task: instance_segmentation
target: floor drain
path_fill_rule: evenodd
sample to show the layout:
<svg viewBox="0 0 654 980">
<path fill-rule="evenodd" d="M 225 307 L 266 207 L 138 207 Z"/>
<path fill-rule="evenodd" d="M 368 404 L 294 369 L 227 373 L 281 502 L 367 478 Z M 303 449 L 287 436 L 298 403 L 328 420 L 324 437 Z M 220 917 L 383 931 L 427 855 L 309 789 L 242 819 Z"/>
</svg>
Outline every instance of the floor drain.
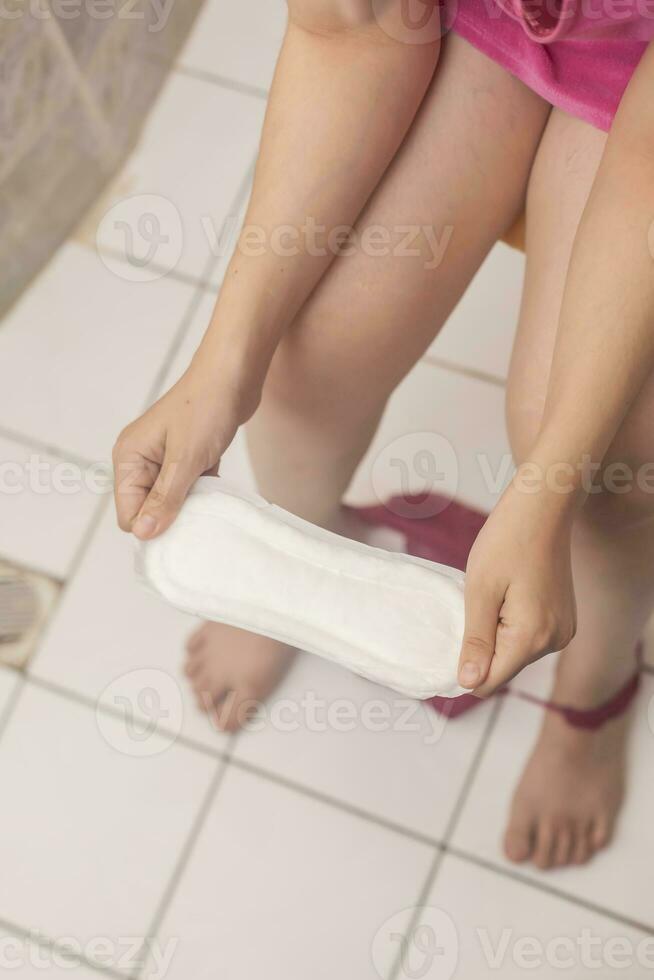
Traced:
<svg viewBox="0 0 654 980">
<path fill-rule="evenodd" d="M 0 662 L 14 667 L 25 667 L 34 649 L 37 638 L 49 614 L 57 594 L 58 588 L 57 584 L 47 577 L 0 562 Z"/>
</svg>

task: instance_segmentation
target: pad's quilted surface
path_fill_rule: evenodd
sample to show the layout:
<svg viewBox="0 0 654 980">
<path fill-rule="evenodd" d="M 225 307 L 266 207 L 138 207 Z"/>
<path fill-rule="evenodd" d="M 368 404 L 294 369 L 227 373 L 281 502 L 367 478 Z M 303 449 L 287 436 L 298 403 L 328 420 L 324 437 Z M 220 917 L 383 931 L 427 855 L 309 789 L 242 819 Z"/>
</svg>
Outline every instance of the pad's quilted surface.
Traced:
<svg viewBox="0 0 654 980">
<path fill-rule="evenodd" d="M 143 544 L 138 567 L 146 583 L 172 604 L 196 615 L 265 634 L 326 658 L 410 697 L 427 698 L 435 695 L 456 696 L 462 691 L 455 680 L 464 620 L 463 573 L 431 562 L 385 551 L 343 538 L 303 521 L 258 497 L 237 492 L 218 478 L 204 477 L 197 483 L 173 526 L 163 536 Z"/>
</svg>

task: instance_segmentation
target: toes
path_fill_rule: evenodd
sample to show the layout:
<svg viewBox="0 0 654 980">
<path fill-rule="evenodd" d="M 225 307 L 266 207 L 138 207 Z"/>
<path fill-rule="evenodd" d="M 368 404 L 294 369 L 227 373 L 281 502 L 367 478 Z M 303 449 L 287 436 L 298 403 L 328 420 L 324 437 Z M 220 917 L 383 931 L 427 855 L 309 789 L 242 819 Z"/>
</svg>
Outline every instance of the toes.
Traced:
<svg viewBox="0 0 654 980">
<path fill-rule="evenodd" d="M 206 628 L 206 624 L 203 624 L 197 629 L 187 638 L 186 649 L 189 654 L 196 653 L 204 644 Z"/>
<path fill-rule="evenodd" d="M 586 824 L 580 824 L 576 830 L 571 859 L 574 864 L 579 865 L 583 865 L 590 859 L 592 852 L 590 833 L 590 827 Z"/>
<path fill-rule="evenodd" d="M 534 843 L 534 827 L 533 822 L 527 819 L 520 820 L 516 819 L 511 821 L 505 836 L 504 847 L 505 853 L 508 859 L 517 863 L 523 862 L 529 858 L 532 852 Z"/>
<path fill-rule="evenodd" d="M 560 867 L 566 866 L 570 863 L 574 840 L 573 827 L 569 824 L 563 824 L 557 828 L 553 849 L 553 866 Z"/>
<path fill-rule="evenodd" d="M 553 826 L 547 821 L 543 820 L 539 824 L 536 836 L 536 841 L 533 854 L 533 862 L 539 869 L 544 870 L 550 869 L 554 863 L 554 848 L 556 836 Z"/>
<path fill-rule="evenodd" d="M 254 691 L 249 689 L 229 690 L 219 699 L 215 700 L 212 713 L 213 719 L 220 730 L 226 732 L 234 732 L 242 728 L 256 711 L 261 702 L 254 696 Z"/>
<path fill-rule="evenodd" d="M 213 715 L 216 704 L 222 700 L 228 692 L 229 688 L 227 681 L 217 681 L 216 678 L 201 670 L 193 679 L 192 684 L 198 708 L 208 714 Z"/>
<path fill-rule="evenodd" d="M 189 656 L 184 666 L 184 672 L 187 677 L 192 680 L 203 670 L 203 661 L 196 656 Z"/>
<path fill-rule="evenodd" d="M 592 825 L 590 831 L 590 845 L 593 851 L 598 851 L 604 848 L 610 843 L 613 832 L 613 827 L 611 821 L 605 817 L 600 817 L 595 820 Z"/>
</svg>

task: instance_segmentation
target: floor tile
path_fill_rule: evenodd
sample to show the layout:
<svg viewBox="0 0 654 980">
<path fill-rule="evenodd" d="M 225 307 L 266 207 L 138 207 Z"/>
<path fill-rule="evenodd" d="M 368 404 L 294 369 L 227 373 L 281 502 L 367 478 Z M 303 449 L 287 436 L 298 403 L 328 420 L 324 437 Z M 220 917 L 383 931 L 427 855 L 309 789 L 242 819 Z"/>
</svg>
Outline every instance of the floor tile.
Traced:
<svg viewBox="0 0 654 980">
<path fill-rule="evenodd" d="M 81 965 L 64 957 L 61 951 L 38 945 L 24 937 L 0 930 L 0 966 L 9 973 L 13 980 L 68 980 L 99 980 L 103 975 L 85 965 Z"/>
<path fill-rule="evenodd" d="M 227 4 L 222 0 L 208 0 L 181 55 L 180 62 L 183 66 L 200 70 L 244 84 L 257 86 L 264 89 L 269 87 L 286 22 L 286 9 L 283 0 L 242 0 L 237 4 Z"/>
<path fill-rule="evenodd" d="M 99 474 L 82 469 L 79 465 L 62 460 L 0 436 L 0 491 L 2 514 L 0 526 L 0 556 L 24 566 L 39 570 L 57 578 L 64 579 L 100 500 L 100 492 L 104 486 Z"/>
<path fill-rule="evenodd" d="M 107 463 L 117 433 L 142 410 L 147 394 L 190 301 L 191 288 L 168 278 L 149 283 L 132 283 L 110 272 L 94 253 L 76 244 L 67 245 L 61 250 L 0 326 L 0 415 L 6 428 L 92 462 Z"/>
<path fill-rule="evenodd" d="M 28 684 L 0 742 L 0 778 L 3 788 L 3 827 L 0 842 L 0 919 L 11 921 L 28 930 L 39 930 L 55 941 L 70 936 L 83 945 L 100 936 L 113 941 L 146 934 L 215 773 L 216 761 L 150 734 L 150 754 L 143 757 L 136 729 L 131 737 L 120 721 L 98 717 L 92 709 Z"/>
<path fill-rule="evenodd" d="M 185 638 L 196 627 L 196 621 L 172 608 L 139 584 L 134 569 L 134 541 L 118 530 L 110 507 L 73 581 L 67 590 L 31 666 L 33 674 L 93 699 L 101 698 L 108 705 L 121 711 L 126 699 L 138 716 L 174 734 L 180 732 L 213 748 L 224 748 L 227 740 L 196 707 L 183 671 Z"/>
<path fill-rule="evenodd" d="M 392 494 L 434 492 L 455 497 L 483 510 L 490 510 L 510 477 L 512 464 L 504 422 L 504 391 L 496 386 L 421 362 L 407 376 L 392 396 L 386 414 L 348 493 L 348 500 L 354 503 L 367 503 L 385 499 Z"/>
<path fill-rule="evenodd" d="M 433 855 L 430 848 L 230 766 L 162 927 L 160 942 L 166 944 L 168 937 L 181 937 L 167 980 L 207 980 L 220 974 L 233 980 L 246 980 L 263 975 L 269 980 L 305 977 L 321 980 L 338 976 L 369 980 L 380 980 L 371 961 L 371 948 L 376 933 L 388 918 L 415 903 Z M 383 963 L 384 971 L 391 967 L 388 959 Z"/>
<path fill-rule="evenodd" d="M 389 821 L 432 838 L 442 838 L 485 729 L 490 709 L 485 705 L 454 721 L 448 721 L 424 704 L 397 695 L 314 656 L 302 654 L 284 682 L 247 731 L 239 736 L 234 749 L 235 756 Z"/>
<path fill-rule="evenodd" d="M 434 969 L 426 972 L 426 979 L 479 980 L 501 976 L 503 980 L 523 980 L 524 976 L 552 980 L 560 976 L 589 977 L 622 976 L 640 980 L 654 968 L 654 938 L 597 913 L 481 867 L 447 855 L 425 904 L 413 943 L 408 945 L 408 969 L 426 963 L 420 944 L 426 933 L 438 941 L 439 931 L 446 941 L 440 943 L 439 957 L 433 959 Z M 452 962 L 453 972 L 438 972 L 441 965 Z"/>
<path fill-rule="evenodd" d="M 101 218 L 97 231 L 98 246 L 136 260 L 134 275 L 138 274 L 138 262 L 199 277 L 203 275 L 210 259 L 217 255 L 224 224 L 230 218 L 232 205 L 255 157 L 265 105 L 261 99 L 222 88 L 207 82 L 173 72 L 150 116 L 138 146 L 115 181 L 114 205 Z"/>
<path fill-rule="evenodd" d="M 630 758 L 630 786 L 626 803 L 613 844 L 587 866 L 556 870 L 543 873 L 521 866 L 516 869 L 518 874 L 544 882 L 574 897 L 586 900 L 600 907 L 654 928 L 654 902 L 652 898 L 650 864 L 642 858 L 654 850 L 654 825 L 648 816 L 654 809 L 653 749 L 654 745 L 654 678 L 646 677 L 639 697 Z M 454 845 L 495 863 L 511 867 L 502 857 L 500 846 L 511 795 L 535 738 L 543 714 L 531 705 L 515 699 L 507 699 L 498 722 L 489 740 L 484 756 L 454 835 Z"/>
<path fill-rule="evenodd" d="M 502 379 L 507 377 L 513 339 L 518 321 L 524 263 L 524 255 L 499 242 L 487 258 L 464 296 L 428 352 L 453 364 L 475 371 L 481 371 Z"/>
</svg>

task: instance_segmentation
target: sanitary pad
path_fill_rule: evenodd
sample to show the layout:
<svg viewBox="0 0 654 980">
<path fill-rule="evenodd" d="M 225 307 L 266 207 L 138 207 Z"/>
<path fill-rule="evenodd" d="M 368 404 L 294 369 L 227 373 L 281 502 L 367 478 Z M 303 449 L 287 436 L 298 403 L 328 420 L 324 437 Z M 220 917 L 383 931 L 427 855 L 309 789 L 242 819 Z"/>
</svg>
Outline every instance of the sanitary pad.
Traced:
<svg viewBox="0 0 654 980">
<path fill-rule="evenodd" d="M 424 699 L 437 695 L 453 698 L 464 691 L 457 683 L 457 668 L 464 623 L 463 573 L 443 565 L 355 542 L 310 524 L 254 495 L 235 490 L 219 478 L 202 477 L 195 485 L 174 524 L 162 536 L 139 545 L 138 570 L 147 586 L 178 608 L 195 615 L 259 633 L 326 658 L 406 696 Z"/>
</svg>

